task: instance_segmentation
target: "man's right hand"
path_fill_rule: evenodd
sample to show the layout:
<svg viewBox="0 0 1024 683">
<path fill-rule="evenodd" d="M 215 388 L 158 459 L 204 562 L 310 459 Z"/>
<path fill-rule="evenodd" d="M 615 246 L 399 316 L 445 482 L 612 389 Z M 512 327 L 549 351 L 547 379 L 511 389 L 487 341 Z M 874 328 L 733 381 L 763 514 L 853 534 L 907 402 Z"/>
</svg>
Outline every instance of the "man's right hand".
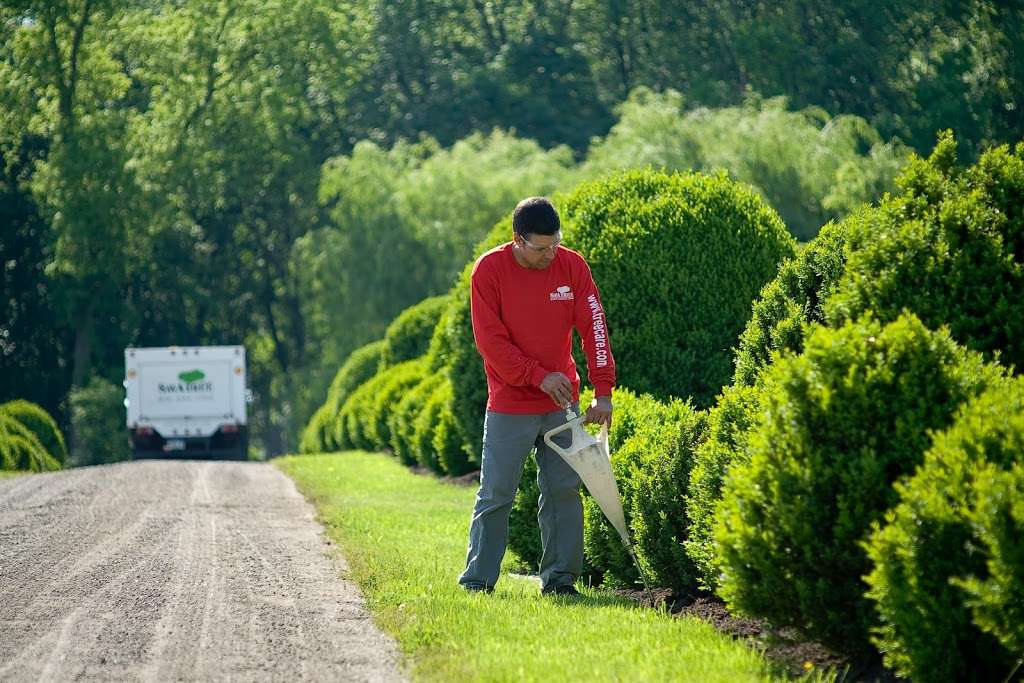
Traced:
<svg viewBox="0 0 1024 683">
<path fill-rule="evenodd" d="M 572 404 L 573 396 L 573 391 L 572 384 L 566 375 L 560 372 L 551 372 L 542 381 L 540 385 L 540 389 L 550 396 L 555 403 L 562 408 L 564 408 Z"/>
</svg>

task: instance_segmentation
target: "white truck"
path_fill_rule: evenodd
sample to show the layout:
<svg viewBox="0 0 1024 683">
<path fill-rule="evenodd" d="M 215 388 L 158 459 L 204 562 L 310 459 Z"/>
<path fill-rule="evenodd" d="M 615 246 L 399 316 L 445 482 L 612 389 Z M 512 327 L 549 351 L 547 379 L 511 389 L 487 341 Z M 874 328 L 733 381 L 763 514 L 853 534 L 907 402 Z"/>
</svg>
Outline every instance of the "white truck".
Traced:
<svg viewBox="0 0 1024 683">
<path fill-rule="evenodd" d="M 127 348 L 125 352 L 125 380 L 127 419 L 134 457 L 201 457 L 246 459 L 248 449 L 246 367 L 244 346 L 173 347 Z"/>
</svg>

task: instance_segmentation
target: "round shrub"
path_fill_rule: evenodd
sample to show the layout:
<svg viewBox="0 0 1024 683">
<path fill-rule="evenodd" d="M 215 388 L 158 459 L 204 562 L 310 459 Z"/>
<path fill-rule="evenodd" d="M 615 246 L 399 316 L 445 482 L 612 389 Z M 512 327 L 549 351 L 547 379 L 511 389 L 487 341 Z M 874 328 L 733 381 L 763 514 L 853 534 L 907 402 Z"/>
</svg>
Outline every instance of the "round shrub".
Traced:
<svg viewBox="0 0 1024 683">
<path fill-rule="evenodd" d="M 892 483 L 915 471 L 930 443 L 930 432 L 948 427 L 958 406 L 997 380 L 1003 370 L 955 344 L 946 332 L 931 332 L 910 314 L 886 326 L 868 319 L 833 330 L 819 327 L 807 340 L 803 354 L 776 361 L 765 377 L 765 413 L 749 440 L 750 462 L 732 468 L 725 484 L 715 532 L 722 568 L 719 591 L 733 609 L 769 618 L 776 625 L 797 627 L 842 650 L 854 652 L 868 649 L 867 633 L 875 621 L 862 578 L 871 568 L 862 544 L 871 526 L 898 500 Z"/>
<path fill-rule="evenodd" d="M 327 446 L 327 436 L 330 431 L 334 416 L 330 412 L 330 406 L 326 404 L 316 410 L 303 430 L 300 440 L 299 451 L 304 454 L 321 453 L 329 450 Z"/>
<path fill-rule="evenodd" d="M 379 446 L 370 434 L 370 426 L 375 417 L 375 401 L 385 383 L 390 379 L 390 375 L 384 371 L 374 375 L 350 393 L 339 411 L 338 421 L 344 424 L 339 430 L 339 436 L 343 437 L 344 441 L 338 444 L 340 449 L 353 448 L 367 450 L 376 450 Z"/>
<path fill-rule="evenodd" d="M 708 415 L 708 437 L 696 450 L 685 505 L 690 525 L 688 537 L 684 544 L 687 553 L 697 570 L 697 581 L 702 588 L 713 591 L 717 587 L 719 570 L 713 535 L 716 511 L 722 496 L 722 487 L 729 468 L 748 461 L 747 440 L 762 411 L 763 391 L 758 387 L 736 384 L 725 389 Z"/>
<path fill-rule="evenodd" d="M 422 466 L 439 473 L 446 473 L 441 461 L 440 454 L 434 445 L 434 439 L 438 426 L 445 420 L 451 421 L 451 382 L 443 374 L 441 381 L 427 397 L 422 409 L 413 423 L 410 441 L 410 449 L 416 461 Z M 458 443 L 460 450 L 462 445 Z"/>
<path fill-rule="evenodd" d="M 797 256 L 784 262 L 780 267 L 777 276 L 763 288 L 753 306 L 752 315 L 740 337 L 734 360 L 735 366 L 734 383 L 753 386 L 760 370 L 771 362 L 771 354 L 785 351 L 802 352 L 806 328 L 810 323 L 824 323 L 823 303 L 843 272 L 846 259 L 846 233 L 852 223 L 865 221 L 872 209 L 864 209 L 840 223 L 830 223 L 822 227 L 818 235 L 801 250 Z"/>
<path fill-rule="evenodd" d="M 453 305 L 453 297 L 449 295 L 438 319 L 437 323 L 432 331 L 426 354 L 424 358 L 428 372 L 433 373 L 443 370 L 449 363 L 450 349 L 449 322 Z"/>
<path fill-rule="evenodd" d="M 391 437 L 391 448 L 402 464 L 409 466 L 417 464 L 417 459 L 412 447 L 411 442 L 414 432 L 415 421 L 423 410 L 426 402 L 445 378 L 442 374 L 436 373 L 424 377 L 420 382 L 402 396 L 395 406 L 388 419 L 388 424 Z"/>
<path fill-rule="evenodd" d="M 388 327 L 385 333 L 384 344 L 380 360 L 382 369 L 423 356 L 427 351 L 433 332 L 443 311 L 448 303 L 448 295 L 440 295 L 425 299 L 401 312 Z"/>
<path fill-rule="evenodd" d="M 345 435 L 345 421 L 340 418 L 340 413 L 350 393 L 374 376 L 379 368 L 384 348 L 384 340 L 378 340 L 353 351 L 339 369 L 330 386 L 326 403 L 329 422 L 325 433 L 324 446 L 327 451 L 351 446 L 351 442 Z"/>
<path fill-rule="evenodd" d="M 1019 461 L 1008 471 L 991 466 L 978 473 L 974 488 L 978 493 L 978 502 L 971 519 L 981 547 L 985 549 L 987 557 L 986 572 L 963 579 L 959 582 L 967 594 L 967 603 L 970 608 L 976 625 L 983 631 L 996 637 L 1008 653 L 1015 653 L 1019 656 L 1024 650 L 1024 467 Z"/>
<path fill-rule="evenodd" d="M 73 440 L 73 451 L 70 456 L 75 465 L 93 465 L 128 460 L 132 453 L 125 423 L 124 387 L 94 376 L 85 386 L 72 389 L 69 395 Z"/>
<path fill-rule="evenodd" d="M 382 378 L 376 385 L 374 394 L 368 399 L 369 407 L 365 414 L 364 435 L 375 450 L 391 449 L 391 433 L 388 423 L 389 417 L 403 397 L 425 378 L 424 364 L 419 358 L 386 368 L 378 374 Z"/>
<path fill-rule="evenodd" d="M 12 416 L 28 428 L 37 438 L 45 450 L 62 466 L 66 463 L 68 454 L 64 438 L 56 422 L 45 409 L 34 403 L 24 400 L 14 400 L 0 405 L 0 411 Z"/>
<path fill-rule="evenodd" d="M 634 424 L 632 432 L 612 455 L 612 462 L 636 556 L 645 573 L 655 585 L 682 591 L 695 587 L 695 567 L 686 554 L 684 544 L 688 535 L 688 523 L 684 511 L 686 490 L 695 448 L 705 436 L 707 415 L 676 399 L 664 404 L 647 395 L 642 395 L 632 404 L 631 417 Z M 595 501 L 587 500 L 585 547 L 591 564 L 608 585 L 634 585 L 639 578 L 618 534 L 600 511 Z"/>
<path fill-rule="evenodd" d="M 1024 368 L 1024 156 L 1024 143 L 1012 151 L 1005 145 L 986 152 L 975 166 L 965 169 L 956 166 L 956 144 L 951 134 L 945 133 L 928 159 L 913 159 L 899 181 L 904 193 L 873 214 L 873 220 L 855 224 L 848 237 L 853 245 L 840 283 L 826 305 L 826 315 L 834 326 L 870 311 L 881 321 L 893 320 L 904 310 L 912 311 L 931 329 L 948 326 L 952 337 L 959 343 L 992 357 L 998 352 L 1002 364 Z"/>
<path fill-rule="evenodd" d="M 445 381 L 436 391 L 433 401 L 439 406 L 433 434 L 430 442 L 438 460 L 441 469 L 446 475 L 458 477 L 480 468 L 479 456 L 470 456 L 464 445 L 464 440 L 452 411 L 453 392 L 451 382 Z"/>
<path fill-rule="evenodd" d="M 584 183 L 568 198 L 562 215 L 567 226 L 567 241 L 587 259 L 602 294 L 616 355 L 630 360 L 619 368 L 618 384 L 659 396 L 691 396 L 698 406 L 708 406 L 731 376 L 731 350 L 750 315 L 751 303 L 764 285 L 775 276 L 780 262 L 795 254 L 795 242 L 776 213 L 750 188 L 731 181 L 724 173 L 711 176 L 697 173 L 672 174 L 643 170 L 623 173 L 602 181 Z"/>
<path fill-rule="evenodd" d="M 12 415 L 4 411 L 0 411 L 0 469 L 40 472 L 61 469 L 61 465 L 45 448 L 32 430 Z"/>
<path fill-rule="evenodd" d="M 1020 653 L 1024 644 L 1024 488 L 1020 476 L 1024 469 L 1024 377 L 996 385 L 966 405 L 948 431 L 938 434 L 920 469 L 908 482 L 896 484 L 900 502 L 886 517 L 884 526 L 874 531 L 866 548 L 874 566 L 867 578 L 870 598 L 876 602 L 880 623 L 873 639 L 890 667 L 905 677 L 921 681 L 958 680 L 1002 680 L 1013 665 L 1013 652 Z"/>
</svg>

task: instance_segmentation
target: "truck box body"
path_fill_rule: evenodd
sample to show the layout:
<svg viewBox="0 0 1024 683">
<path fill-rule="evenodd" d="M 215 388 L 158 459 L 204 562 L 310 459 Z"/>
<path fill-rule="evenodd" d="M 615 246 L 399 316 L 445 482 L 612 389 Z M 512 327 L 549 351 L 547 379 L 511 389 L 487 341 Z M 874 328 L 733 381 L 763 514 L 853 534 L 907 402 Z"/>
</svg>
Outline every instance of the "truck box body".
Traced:
<svg viewBox="0 0 1024 683">
<path fill-rule="evenodd" d="M 195 347 L 129 348 L 125 350 L 127 423 L 136 457 L 168 455 L 194 455 L 244 457 L 247 445 L 246 386 L 245 349 L 241 346 L 205 346 Z"/>
</svg>

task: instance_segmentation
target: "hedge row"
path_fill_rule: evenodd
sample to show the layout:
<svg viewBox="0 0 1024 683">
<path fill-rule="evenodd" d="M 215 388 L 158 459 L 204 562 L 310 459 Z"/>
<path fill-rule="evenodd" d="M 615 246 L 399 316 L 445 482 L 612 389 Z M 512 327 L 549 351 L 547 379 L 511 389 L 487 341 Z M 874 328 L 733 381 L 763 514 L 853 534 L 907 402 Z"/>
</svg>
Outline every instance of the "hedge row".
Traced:
<svg viewBox="0 0 1024 683">
<path fill-rule="evenodd" d="M 14 400 L 0 405 L 0 470 L 24 470 L 37 472 L 61 469 L 67 461 L 68 455 L 64 439 L 55 421 L 41 406 L 24 400 Z"/>
<path fill-rule="evenodd" d="M 875 641 L 897 672 L 914 680 L 1003 680 L 1014 665 L 1014 653 L 1024 653 L 1024 411 L 1024 377 L 997 384 L 965 406 L 950 429 L 938 435 L 913 478 L 896 486 L 900 501 L 871 536 L 866 547 L 874 567 L 867 579 L 869 598 L 876 603 L 879 619 Z"/>
<path fill-rule="evenodd" d="M 602 288 L 625 386 L 617 390 L 611 453 L 639 563 L 657 584 L 682 592 L 702 587 L 718 591 L 734 610 L 768 617 L 853 653 L 877 647 L 899 673 L 929 681 L 997 670 L 1022 650 L 1021 527 L 1024 522 L 1020 385 L 1009 379 L 1024 358 L 1020 327 L 1024 325 L 1024 147 L 991 149 L 972 169 L 957 168 L 953 137 L 944 134 L 929 159 L 914 159 L 900 181 L 901 192 L 830 226 L 773 274 L 777 260 L 794 252 L 777 234 L 772 216 L 728 179 L 633 172 L 584 186 L 566 202 L 566 242 L 586 255 Z M 480 447 L 486 384 L 469 323 L 468 266 L 441 312 L 423 357 L 385 370 L 352 392 L 338 412 L 347 429 L 344 447 L 390 448 L 405 462 L 451 474 L 473 467 Z M 608 585 L 636 585 L 638 577 L 616 534 L 590 499 L 584 499 L 587 569 Z M 539 562 L 536 467 L 531 457 L 510 520 L 510 547 L 530 565 Z M 507 220 L 496 227 L 478 253 L 510 238 Z M 718 360 L 736 345 L 732 386 Z M 746 307 L 763 284 L 744 331 L 734 307 Z"/>
</svg>

